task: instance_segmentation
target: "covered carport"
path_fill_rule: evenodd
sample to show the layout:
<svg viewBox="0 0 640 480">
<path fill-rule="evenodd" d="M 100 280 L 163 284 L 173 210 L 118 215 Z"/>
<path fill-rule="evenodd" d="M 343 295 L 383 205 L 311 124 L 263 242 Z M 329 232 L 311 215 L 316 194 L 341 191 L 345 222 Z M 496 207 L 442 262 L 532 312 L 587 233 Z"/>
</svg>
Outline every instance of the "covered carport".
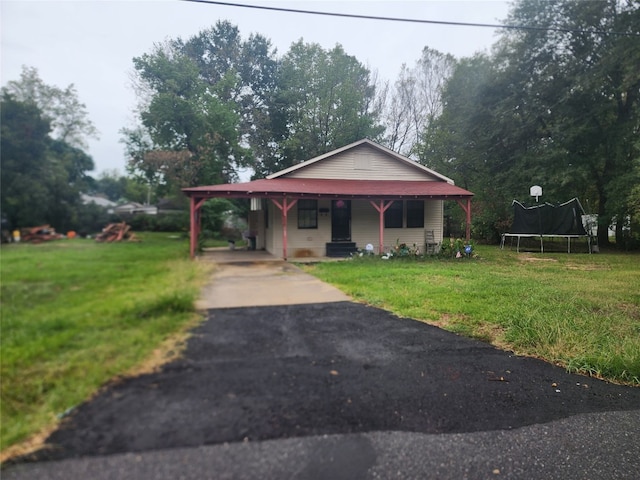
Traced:
<svg viewBox="0 0 640 480">
<path fill-rule="evenodd" d="M 287 219 L 289 210 L 301 199 L 317 199 L 326 198 L 334 200 L 346 200 L 361 199 L 368 200 L 371 206 L 379 213 L 379 237 L 378 252 L 383 254 L 384 238 L 384 213 L 395 201 L 408 200 L 439 200 L 456 201 L 466 214 L 466 239 L 470 240 L 471 210 L 471 200 L 473 193 L 447 182 L 423 181 L 324 179 L 294 178 L 272 178 L 240 183 L 205 186 L 186 188 L 182 191 L 190 198 L 190 253 L 193 258 L 196 253 L 197 243 L 201 228 L 201 208 L 209 198 L 246 198 L 269 199 L 281 213 L 283 258 L 287 260 Z"/>
</svg>

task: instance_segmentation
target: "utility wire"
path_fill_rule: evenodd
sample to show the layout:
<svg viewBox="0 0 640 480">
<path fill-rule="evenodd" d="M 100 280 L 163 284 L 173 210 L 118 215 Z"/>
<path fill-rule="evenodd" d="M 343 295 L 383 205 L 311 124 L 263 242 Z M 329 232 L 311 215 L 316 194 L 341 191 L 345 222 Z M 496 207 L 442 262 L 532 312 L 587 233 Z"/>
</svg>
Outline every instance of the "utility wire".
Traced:
<svg viewBox="0 0 640 480">
<path fill-rule="evenodd" d="M 543 31 L 553 31 L 567 33 L 584 33 L 623 36 L 633 36 L 640 37 L 640 32 L 621 32 L 600 30 L 592 29 L 588 30 L 582 29 L 574 29 L 555 27 L 544 27 L 479 23 L 444 21 L 406 18 L 364 15 L 308 10 L 269 6 L 265 5 L 253 5 L 211 0 L 181 0 L 187 2 L 208 4 L 233 7 L 245 8 L 280 12 L 337 17 L 372 20 L 441 25 L 471 27 L 479 27 L 501 29 Z"/>
</svg>

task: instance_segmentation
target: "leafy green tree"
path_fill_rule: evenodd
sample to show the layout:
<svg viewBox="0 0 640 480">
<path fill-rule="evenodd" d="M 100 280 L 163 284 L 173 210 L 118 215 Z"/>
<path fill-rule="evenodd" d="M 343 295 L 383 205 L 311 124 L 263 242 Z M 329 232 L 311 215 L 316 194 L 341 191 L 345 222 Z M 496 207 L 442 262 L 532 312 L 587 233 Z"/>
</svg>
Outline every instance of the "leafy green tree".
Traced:
<svg viewBox="0 0 640 480">
<path fill-rule="evenodd" d="M 275 86 L 278 63 L 275 57 L 276 52 L 268 39 L 258 34 L 251 34 L 247 40 L 243 40 L 237 27 L 226 21 L 218 21 L 214 27 L 201 32 L 187 41 L 177 40 L 174 45 L 196 63 L 202 79 L 210 86 L 218 85 L 225 80 L 225 76 L 233 78 L 234 82 L 227 82 L 228 87 L 224 91 L 224 100 L 235 103 L 235 110 L 240 116 L 238 127 L 243 144 L 249 144 L 252 156 L 246 160 L 259 162 L 273 155 L 274 150 L 273 124 L 274 100 L 273 95 Z"/>
<path fill-rule="evenodd" d="M 244 163 L 247 152 L 241 147 L 238 129 L 239 117 L 235 109 L 235 104 L 225 99 L 235 80 L 231 74 L 225 74 L 217 84 L 210 86 L 201 79 L 196 63 L 172 44 L 156 45 L 153 52 L 133 60 L 139 80 L 149 92 L 148 100 L 141 110 L 140 119 L 151 144 L 143 145 L 144 138 L 135 138 L 146 151 L 138 152 L 130 157 L 130 161 L 135 162 L 133 168 L 143 172 L 148 179 L 151 172 L 161 174 L 164 181 L 179 187 L 192 186 L 202 182 L 218 183 L 235 179 L 235 167 Z M 137 145 L 131 143 L 137 133 L 133 131 L 128 134 L 129 150 L 134 152 Z"/>
<path fill-rule="evenodd" d="M 228 22 L 218 22 L 213 28 L 205 30 L 185 41 L 178 39 L 155 46 L 152 52 L 134 59 L 141 102 L 140 128 L 124 131 L 129 159 L 130 171 L 152 183 L 164 182 L 178 187 L 206 183 L 230 182 L 237 179 L 237 168 L 249 166 L 254 156 L 268 155 L 271 135 L 269 104 L 276 64 L 270 44 L 263 36 L 251 35 L 246 42 L 241 39 L 238 29 Z"/>
<path fill-rule="evenodd" d="M 186 40 L 178 39 L 155 45 L 151 52 L 134 59 L 137 92 L 140 100 L 140 126 L 123 131 L 129 162 L 129 172 L 153 184 L 178 186 L 236 181 L 238 168 L 252 167 L 257 178 L 364 137 L 378 137 L 383 129 L 376 124 L 375 89 L 368 70 L 339 46 L 327 52 L 317 45 L 304 44 L 302 40 L 294 44 L 282 60 L 278 60 L 269 40 L 260 35 L 252 35 L 245 41 L 235 26 L 225 21 Z"/>
<path fill-rule="evenodd" d="M 530 29 L 514 30 L 505 34 L 490 57 L 481 56 L 461 62 L 446 87 L 443 114 L 425 132 L 420 151 L 421 161 L 435 166 L 477 194 L 478 205 L 484 213 L 487 235 L 494 236 L 508 223 L 505 210 L 497 204 L 508 205 L 511 199 L 528 196 L 528 186 L 535 184 L 544 185 L 545 201 L 561 201 L 576 196 L 593 202 L 600 216 L 599 240 L 602 245 L 608 243 L 607 228 L 612 218 L 626 218 L 631 212 L 628 194 L 639 179 L 632 163 L 638 156 L 637 136 L 640 129 L 638 117 L 640 84 L 640 44 L 637 40 L 640 7 L 636 4 L 611 0 L 599 2 L 546 2 L 523 0 L 514 4 L 508 23 L 522 25 Z M 603 32 L 629 32 L 637 36 L 614 35 Z"/>
<path fill-rule="evenodd" d="M 123 198 L 126 190 L 127 178 L 121 175 L 115 170 L 108 170 L 101 173 L 96 180 L 94 184 L 94 192 L 102 194 L 108 199 L 115 202 Z"/>
<path fill-rule="evenodd" d="M 282 60 L 278 73 L 275 99 L 274 128 L 278 149 L 274 156 L 256 167 L 259 177 L 340 147 L 365 137 L 378 137 L 382 132 L 382 128 L 376 124 L 378 112 L 374 111 L 375 90 L 368 71 L 355 57 L 347 55 L 340 44 L 327 51 L 317 44 L 307 44 L 300 40 L 292 45 Z"/>
<path fill-rule="evenodd" d="M 51 127 L 50 121 L 44 117 L 36 105 L 20 102 L 7 92 L 3 92 L 0 111 L 1 117 L 0 122 L 2 145 L 1 203 L 3 212 L 6 216 L 12 228 L 28 225 L 45 223 L 47 219 L 43 207 L 50 199 L 46 187 L 38 182 L 33 182 L 33 178 L 44 177 L 44 163 L 50 141 L 49 134 Z"/>
<path fill-rule="evenodd" d="M 40 77 L 36 68 L 24 66 L 19 80 L 9 81 L 3 91 L 11 94 L 16 101 L 35 104 L 46 118 L 51 121 L 51 136 L 77 148 L 87 149 L 87 138 L 97 138 L 98 134 L 97 130 L 89 118 L 85 103 L 80 102 L 76 88 L 72 84 L 63 89 L 58 87 L 45 84 Z"/>
<path fill-rule="evenodd" d="M 631 163 L 638 153 L 635 141 L 640 130 L 639 114 L 640 88 L 640 5 L 636 2 L 609 0 L 597 2 L 539 2 L 525 0 L 517 3 L 508 21 L 539 28 L 553 28 L 558 30 L 530 30 L 510 33 L 505 36 L 500 56 L 508 74 L 515 75 L 516 71 L 525 72 L 527 79 L 521 79 L 517 84 L 524 94 L 517 106 L 528 111 L 530 128 L 535 124 L 540 134 L 536 161 L 547 169 L 549 178 L 558 178 L 556 188 L 593 198 L 600 218 L 598 235 L 600 244 L 608 244 L 607 228 L 612 217 L 625 218 L 629 213 L 626 198 L 631 187 L 637 180 Z M 636 36 L 619 35 L 606 32 L 630 33 Z M 616 235 L 620 241 L 622 232 L 620 228 Z"/>
<path fill-rule="evenodd" d="M 441 115 L 428 124 L 418 148 L 420 162 L 454 179 L 457 185 L 475 192 L 473 233 L 474 237 L 494 242 L 504 224 L 513 195 L 517 194 L 523 173 L 518 174 L 514 164 L 515 154 L 521 147 L 517 140 L 509 140 L 508 130 L 518 128 L 512 123 L 502 121 L 502 116 L 494 111 L 503 94 L 504 86 L 498 77 L 492 60 L 483 54 L 461 60 L 457 65 L 443 92 L 442 102 L 445 106 Z M 451 213 L 456 214 L 457 208 Z"/>
<path fill-rule="evenodd" d="M 86 188 L 86 171 L 93 169 L 92 159 L 80 149 L 60 140 L 52 139 L 49 135 L 51 131 L 51 122 L 34 102 L 17 101 L 8 91 L 2 93 L 1 116 L 2 165 L 1 190 L 1 201 L 3 213 L 7 218 L 12 228 L 45 224 L 50 224 L 61 230 L 73 228 L 77 225 L 76 210 L 80 203 L 80 192 Z"/>
</svg>

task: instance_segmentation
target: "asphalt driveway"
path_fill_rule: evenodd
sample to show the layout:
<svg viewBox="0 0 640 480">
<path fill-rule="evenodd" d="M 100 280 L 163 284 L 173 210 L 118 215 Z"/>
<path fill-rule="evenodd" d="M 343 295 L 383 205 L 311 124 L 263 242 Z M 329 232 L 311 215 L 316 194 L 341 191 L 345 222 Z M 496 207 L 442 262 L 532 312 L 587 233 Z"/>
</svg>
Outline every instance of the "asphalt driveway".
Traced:
<svg viewBox="0 0 640 480">
<path fill-rule="evenodd" d="M 341 294 L 309 278 L 293 266 L 274 261 L 269 274 L 252 267 L 230 274 L 239 263 L 220 270 L 204 296 L 207 320 L 194 331 L 183 357 L 155 373 L 122 380 L 109 386 L 90 401 L 76 408 L 50 437 L 46 447 L 2 470 L 2 479 L 208 479 L 304 479 L 417 478 L 635 479 L 640 468 L 640 389 L 620 386 L 573 374 L 539 360 L 520 357 L 413 320 L 398 318 L 383 310 L 339 299 Z M 305 285 L 307 304 L 274 304 L 279 291 L 287 290 L 287 282 Z M 240 306 L 262 298 L 249 293 L 266 281 L 271 286 L 262 306 Z M 233 307 L 215 307 L 217 301 Z"/>
</svg>

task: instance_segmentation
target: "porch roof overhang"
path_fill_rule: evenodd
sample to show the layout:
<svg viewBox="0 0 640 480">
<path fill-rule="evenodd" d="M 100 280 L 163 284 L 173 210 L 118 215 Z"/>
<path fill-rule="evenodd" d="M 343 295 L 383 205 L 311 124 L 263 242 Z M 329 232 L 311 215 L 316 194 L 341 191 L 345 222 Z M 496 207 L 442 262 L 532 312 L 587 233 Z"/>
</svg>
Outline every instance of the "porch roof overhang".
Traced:
<svg viewBox="0 0 640 480">
<path fill-rule="evenodd" d="M 184 188 L 183 192 L 188 196 L 202 199 L 219 197 L 238 198 L 280 198 L 284 197 L 295 198 L 388 199 L 449 199 L 453 200 L 470 199 L 474 194 L 466 190 L 446 182 L 436 181 L 363 180 L 291 178 L 276 178 L 272 179 L 261 179 L 249 182 Z"/>
</svg>

